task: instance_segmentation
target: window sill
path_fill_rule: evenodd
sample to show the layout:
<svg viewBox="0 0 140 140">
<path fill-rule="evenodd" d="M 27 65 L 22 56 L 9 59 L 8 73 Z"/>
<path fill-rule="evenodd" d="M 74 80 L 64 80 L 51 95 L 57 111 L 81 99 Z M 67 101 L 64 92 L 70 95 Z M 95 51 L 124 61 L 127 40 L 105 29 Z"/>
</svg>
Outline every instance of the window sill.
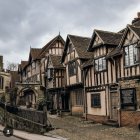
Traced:
<svg viewBox="0 0 140 140">
<path fill-rule="evenodd" d="M 126 66 L 124 66 L 124 68 L 128 68 L 139 65 L 139 63 L 137 63 L 132 65 Z"/>
<path fill-rule="evenodd" d="M 106 72 L 107 70 L 105 68 L 104 70 L 100 70 L 100 71 L 95 70 L 95 73 Z"/>
<path fill-rule="evenodd" d="M 91 108 L 101 108 L 101 106 L 91 106 Z"/>
</svg>

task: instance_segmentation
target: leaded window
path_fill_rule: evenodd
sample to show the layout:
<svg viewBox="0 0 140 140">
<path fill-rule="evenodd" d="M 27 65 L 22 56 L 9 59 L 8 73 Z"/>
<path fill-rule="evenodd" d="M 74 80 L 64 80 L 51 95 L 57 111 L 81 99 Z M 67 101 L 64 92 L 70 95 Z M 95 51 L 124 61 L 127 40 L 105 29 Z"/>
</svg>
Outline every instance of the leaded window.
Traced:
<svg viewBox="0 0 140 140">
<path fill-rule="evenodd" d="M 96 59 L 95 62 L 95 70 L 98 71 L 106 70 L 106 61 L 105 57 L 101 57 L 103 58 Z"/>
<path fill-rule="evenodd" d="M 76 75 L 76 62 L 71 62 L 68 64 L 68 68 L 69 76 L 73 76 Z"/>
<path fill-rule="evenodd" d="M 53 69 L 51 69 L 49 68 L 47 72 L 48 79 L 52 79 L 53 77 Z"/>
<path fill-rule="evenodd" d="M 135 64 L 138 63 L 138 50 L 135 46 L 137 45 L 135 44 L 128 46 L 125 47 L 125 66 L 130 66 Z"/>
</svg>

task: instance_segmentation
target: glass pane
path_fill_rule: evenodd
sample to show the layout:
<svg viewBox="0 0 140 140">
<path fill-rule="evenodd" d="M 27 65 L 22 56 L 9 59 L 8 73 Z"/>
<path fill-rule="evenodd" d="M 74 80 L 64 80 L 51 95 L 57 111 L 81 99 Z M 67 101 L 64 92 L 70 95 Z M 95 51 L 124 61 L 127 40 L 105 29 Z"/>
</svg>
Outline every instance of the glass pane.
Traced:
<svg viewBox="0 0 140 140">
<path fill-rule="evenodd" d="M 129 64 L 129 58 L 128 51 L 128 47 L 125 47 L 125 65 L 128 66 Z"/>
<path fill-rule="evenodd" d="M 102 58 L 100 58 L 99 61 L 99 71 L 103 70 L 102 69 Z"/>
<path fill-rule="evenodd" d="M 98 71 L 98 60 L 95 60 L 95 70 Z"/>
<path fill-rule="evenodd" d="M 129 48 L 129 55 L 130 65 L 133 65 L 134 63 L 134 56 L 133 49 L 134 49 L 132 45 L 130 45 Z"/>
<path fill-rule="evenodd" d="M 105 57 L 103 58 L 102 59 L 102 65 L 104 71 L 106 68 L 106 61 Z"/>
</svg>

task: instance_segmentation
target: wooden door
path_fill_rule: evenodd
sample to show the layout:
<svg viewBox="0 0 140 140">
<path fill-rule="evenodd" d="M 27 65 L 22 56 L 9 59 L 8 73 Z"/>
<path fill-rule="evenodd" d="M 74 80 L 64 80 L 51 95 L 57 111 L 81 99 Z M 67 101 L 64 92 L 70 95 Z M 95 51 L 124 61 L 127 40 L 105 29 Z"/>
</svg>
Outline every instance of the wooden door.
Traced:
<svg viewBox="0 0 140 140">
<path fill-rule="evenodd" d="M 112 92 L 111 94 L 110 92 L 111 98 L 111 116 L 110 116 L 112 120 L 113 120 L 117 121 L 118 119 L 118 114 L 119 100 L 119 94 L 116 92 Z"/>
</svg>

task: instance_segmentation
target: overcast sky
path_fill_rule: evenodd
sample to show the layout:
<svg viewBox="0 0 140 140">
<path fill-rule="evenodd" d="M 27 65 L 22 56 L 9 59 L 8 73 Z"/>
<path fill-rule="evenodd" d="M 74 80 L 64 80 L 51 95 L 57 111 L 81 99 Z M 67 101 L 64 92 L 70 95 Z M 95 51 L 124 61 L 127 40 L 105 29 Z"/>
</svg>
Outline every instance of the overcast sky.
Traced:
<svg viewBox="0 0 140 140">
<path fill-rule="evenodd" d="M 140 11 L 140 0 L 0 0 L 0 55 L 4 55 L 4 63 L 13 62 L 20 63 L 21 60 L 27 60 L 30 48 L 30 46 L 36 48 L 40 48 L 44 46 L 48 41 L 60 33 L 65 40 L 67 35 L 68 34 L 72 34 L 91 37 L 92 33 L 94 29 L 99 29 L 113 31 L 118 31 L 125 27 L 127 23 L 130 24 L 132 19 L 137 16 L 137 12 Z"/>
</svg>

